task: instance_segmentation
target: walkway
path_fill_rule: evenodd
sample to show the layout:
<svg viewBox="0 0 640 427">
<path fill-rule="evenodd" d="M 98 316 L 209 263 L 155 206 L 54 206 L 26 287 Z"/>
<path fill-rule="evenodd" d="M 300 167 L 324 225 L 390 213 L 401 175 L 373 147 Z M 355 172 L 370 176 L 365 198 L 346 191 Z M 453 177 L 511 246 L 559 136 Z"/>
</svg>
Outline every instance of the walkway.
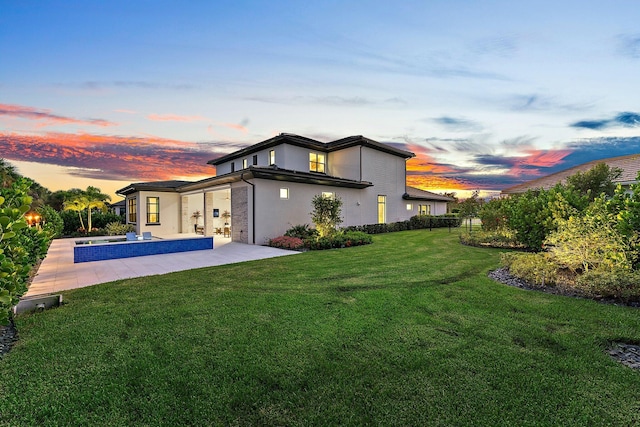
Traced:
<svg viewBox="0 0 640 427">
<path fill-rule="evenodd" d="M 296 254 L 300 252 L 284 250 L 270 247 L 230 242 L 230 239 L 217 236 L 214 239 L 214 250 L 205 250 L 100 261 L 73 264 L 74 239 L 57 239 L 52 242 L 48 252 L 24 297 L 54 293 L 122 279 L 161 274 L 198 268 Z M 195 235 L 182 235 L 192 237 Z"/>
</svg>

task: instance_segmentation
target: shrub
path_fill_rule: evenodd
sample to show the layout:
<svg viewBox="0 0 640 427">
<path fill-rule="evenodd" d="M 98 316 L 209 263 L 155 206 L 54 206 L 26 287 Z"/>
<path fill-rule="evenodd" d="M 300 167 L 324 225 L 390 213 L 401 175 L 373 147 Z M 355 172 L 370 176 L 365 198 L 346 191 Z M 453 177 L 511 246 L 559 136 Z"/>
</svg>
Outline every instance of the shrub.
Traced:
<svg viewBox="0 0 640 427">
<path fill-rule="evenodd" d="M 135 226 L 131 224 L 123 224 L 119 222 L 111 222 L 105 226 L 104 234 L 110 236 L 120 235 L 124 235 L 128 232 L 135 232 Z"/>
<path fill-rule="evenodd" d="M 311 213 L 311 217 L 316 227 L 316 229 L 321 237 L 327 236 L 335 233 L 337 227 L 342 221 L 341 214 L 342 200 L 336 196 L 334 197 L 328 197 L 319 193 L 313 197 L 312 202 L 313 210 Z"/>
<path fill-rule="evenodd" d="M 286 231 L 284 235 L 290 237 L 295 237 L 299 238 L 303 240 L 310 238 L 314 238 L 318 236 L 318 232 L 307 224 L 299 225 L 294 226 Z"/>
<path fill-rule="evenodd" d="M 576 280 L 575 287 L 587 296 L 593 298 L 611 298 L 619 300 L 626 303 L 633 302 L 640 302 L 640 271 L 595 269 L 580 275 Z"/>
<path fill-rule="evenodd" d="M 472 233 L 466 232 L 460 234 L 460 243 L 472 246 L 501 248 L 518 249 L 525 249 L 525 246 L 517 240 L 514 232 L 506 228 L 501 228 L 491 231 L 477 231 Z"/>
<path fill-rule="evenodd" d="M 558 267 L 549 257 L 547 253 L 510 253 L 502 255 L 502 261 L 503 265 L 509 268 L 511 274 L 526 281 L 532 285 L 541 287 L 548 286 L 552 286 L 556 284 L 558 272 Z"/>
<path fill-rule="evenodd" d="M 558 219 L 558 229 L 547 237 L 545 244 L 551 245 L 550 252 L 555 260 L 575 272 L 585 272 L 602 266 L 609 270 L 620 269 L 631 269 L 632 261 L 635 255 L 629 244 L 629 239 L 618 231 L 616 218 L 612 213 L 608 212 L 603 198 L 598 198 L 581 214 L 571 216 L 567 219 Z"/>
<path fill-rule="evenodd" d="M 297 250 L 303 248 L 304 244 L 303 240 L 297 237 L 284 236 L 280 236 L 269 240 L 268 246 L 284 249 Z"/>
<path fill-rule="evenodd" d="M 56 210 L 49 206 L 44 205 L 36 210 L 40 215 L 42 219 L 42 229 L 50 235 L 50 238 L 60 237 L 62 234 L 64 226 L 64 222 Z"/>
</svg>

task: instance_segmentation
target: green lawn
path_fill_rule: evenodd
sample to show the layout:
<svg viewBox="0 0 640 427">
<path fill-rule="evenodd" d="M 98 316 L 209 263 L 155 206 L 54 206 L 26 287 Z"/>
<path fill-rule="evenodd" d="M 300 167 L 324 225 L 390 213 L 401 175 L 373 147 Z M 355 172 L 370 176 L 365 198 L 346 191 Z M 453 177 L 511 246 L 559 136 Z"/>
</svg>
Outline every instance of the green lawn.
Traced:
<svg viewBox="0 0 640 427">
<path fill-rule="evenodd" d="M 499 251 L 461 246 L 456 233 L 445 230 L 401 232 L 375 236 L 374 245 L 299 255 L 109 283 L 64 293 L 65 307 L 16 319 L 21 339 L 0 364 L 0 424 L 13 426 L 28 425 L 379 425 L 383 426 L 460 425 L 492 426 L 557 425 L 640 425 L 640 373 L 611 360 L 604 350 L 613 339 L 640 342 L 640 310 L 512 288 L 487 279 L 487 271 L 498 266 Z"/>
</svg>

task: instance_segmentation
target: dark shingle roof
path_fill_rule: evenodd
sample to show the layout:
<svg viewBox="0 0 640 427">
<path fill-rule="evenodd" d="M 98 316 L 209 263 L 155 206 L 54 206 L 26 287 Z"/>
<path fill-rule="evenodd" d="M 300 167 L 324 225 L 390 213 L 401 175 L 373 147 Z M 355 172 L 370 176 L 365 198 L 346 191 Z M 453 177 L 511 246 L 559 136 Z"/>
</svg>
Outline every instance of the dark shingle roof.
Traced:
<svg viewBox="0 0 640 427">
<path fill-rule="evenodd" d="M 583 173 L 591 169 L 599 163 L 605 163 L 611 168 L 619 168 L 623 171 L 620 177 L 614 181 L 616 183 L 627 184 L 635 183 L 637 175 L 640 170 L 640 153 L 624 156 L 595 160 L 540 178 L 510 187 L 501 191 L 504 194 L 513 194 L 524 193 L 529 190 L 542 189 L 548 190 L 559 183 L 565 183 L 568 177 L 579 172 Z"/>
<path fill-rule="evenodd" d="M 171 180 L 166 181 L 145 182 L 137 183 L 133 183 L 128 185 L 128 186 L 116 191 L 116 194 L 125 195 L 140 191 L 175 191 L 181 186 L 192 183 L 191 181 Z"/>
<path fill-rule="evenodd" d="M 415 157 L 414 153 L 398 149 L 389 145 L 378 142 L 364 137 L 360 135 L 347 137 L 327 143 L 322 142 L 309 138 L 294 134 L 286 133 L 282 133 L 274 137 L 226 155 L 216 159 L 211 160 L 207 163 L 213 165 L 218 165 L 234 159 L 244 157 L 256 152 L 276 146 L 285 143 L 315 150 L 320 150 L 328 152 L 335 151 L 346 148 L 359 145 L 367 146 L 374 149 L 405 158 Z"/>
</svg>

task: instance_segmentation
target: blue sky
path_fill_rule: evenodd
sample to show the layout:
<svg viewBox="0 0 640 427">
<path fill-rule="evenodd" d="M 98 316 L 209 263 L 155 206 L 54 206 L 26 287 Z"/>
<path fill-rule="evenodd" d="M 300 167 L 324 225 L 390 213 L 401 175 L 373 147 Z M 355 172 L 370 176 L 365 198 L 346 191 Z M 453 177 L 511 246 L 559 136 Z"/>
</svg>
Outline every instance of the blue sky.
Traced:
<svg viewBox="0 0 640 427">
<path fill-rule="evenodd" d="M 326 141 L 358 134 L 417 153 L 408 165 L 409 183 L 435 192 L 454 191 L 463 196 L 471 190 L 494 191 L 591 160 L 640 152 L 640 9 L 634 1 L 547 1 L 525 2 L 501 1 L 279 1 L 144 1 L 20 2 L 0 0 L 0 156 L 18 167 L 21 172 L 53 190 L 95 185 L 110 193 L 132 182 L 172 179 L 198 179 L 216 173 L 206 161 L 285 131 Z"/>
</svg>

